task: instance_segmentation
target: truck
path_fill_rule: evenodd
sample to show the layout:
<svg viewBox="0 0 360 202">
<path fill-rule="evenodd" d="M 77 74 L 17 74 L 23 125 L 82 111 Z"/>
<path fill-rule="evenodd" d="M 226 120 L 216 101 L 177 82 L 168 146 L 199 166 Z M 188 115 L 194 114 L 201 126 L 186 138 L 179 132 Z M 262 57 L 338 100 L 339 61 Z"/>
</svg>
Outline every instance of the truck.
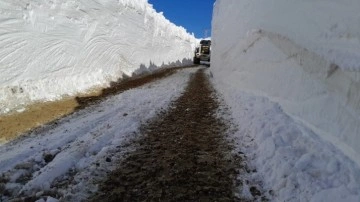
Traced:
<svg viewBox="0 0 360 202">
<path fill-rule="evenodd" d="M 211 40 L 201 40 L 200 43 L 195 49 L 193 61 L 194 64 L 200 64 L 201 61 L 205 61 L 210 62 L 211 46 Z"/>
</svg>

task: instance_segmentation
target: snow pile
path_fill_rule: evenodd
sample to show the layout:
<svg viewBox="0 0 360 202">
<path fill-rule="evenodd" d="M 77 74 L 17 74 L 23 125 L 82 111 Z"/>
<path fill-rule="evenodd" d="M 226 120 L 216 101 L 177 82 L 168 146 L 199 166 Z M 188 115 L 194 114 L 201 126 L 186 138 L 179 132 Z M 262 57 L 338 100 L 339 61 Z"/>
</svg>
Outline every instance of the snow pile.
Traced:
<svg viewBox="0 0 360 202">
<path fill-rule="evenodd" d="M 237 140 L 239 150 L 245 154 L 248 161 L 250 162 L 248 170 L 257 170 L 249 175 L 244 181 L 249 181 L 250 185 L 244 182 L 244 186 L 241 190 L 242 194 L 249 192 L 249 187 L 254 186 L 256 187 L 263 186 L 263 195 L 272 201 L 305 201 L 320 202 L 337 201 L 356 202 L 360 201 L 360 170 L 358 166 L 332 144 L 323 140 L 317 135 L 306 127 L 295 121 L 285 113 L 282 110 L 280 106 L 264 97 L 241 92 L 234 88 L 229 89 L 227 85 L 217 82 L 216 85 L 219 90 L 222 91 L 226 101 L 230 106 L 239 129 L 234 135 Z M 244 179 L 244 175 L 239 178 Z M 250 194 L 248 199 L 252 199 Z M 262 185 L 257 182 L 263 182 Z"/>
<path fill-rule="evenodd" d="M 196 40 L 193 35 L 189 35 L 184 28 L 176 26 L 167 20 L 161 13 L 157 13 L 146 0 L 96 0 L 92 1 L 84 0 L 75 1 L 71 0 L 58 0 L 54 1 L 38 0 L 2 0 L 0 6 L 0 113 L 5 113 L 20 105 L 24 105 L 36 101 L 57 99 L 64 95 L 71 95 L 85 91 L 91 88 L 106 85 L 111 81 L 121 78 L 123 74 L 130 75 L 136 71 L 136 73 L 148 71 L 161 66 L 187 64 L 191 59 L 193 50 Z"/>
<path fill-rule="evenodd" d="M 223 93 L 226 101 L 232 107 L 234 119 L 239 123 L 240 132 L 236 134 L 247 147 L 247 153 L 257 171 L 252 177 L 263 179 L 265 189 L 271 190 L 275 201 L 340 201 L 360 201 L 360 156 L 360 120 L 358 114 L 360 114 L 360 70 L 359 66 L 360 62 L 360 27 L 355 25 L 359 23 L 360 15 L 356 8 L 360 6 L 359 1 L 347 0 L 340 2 L 329 0 L 325 1 L 265 0 L 248 1 L 228 0 L 218 0 L 214 8 L 212 38 L 212 62 L 211 67 L 217 88 Z"/>
</svg>

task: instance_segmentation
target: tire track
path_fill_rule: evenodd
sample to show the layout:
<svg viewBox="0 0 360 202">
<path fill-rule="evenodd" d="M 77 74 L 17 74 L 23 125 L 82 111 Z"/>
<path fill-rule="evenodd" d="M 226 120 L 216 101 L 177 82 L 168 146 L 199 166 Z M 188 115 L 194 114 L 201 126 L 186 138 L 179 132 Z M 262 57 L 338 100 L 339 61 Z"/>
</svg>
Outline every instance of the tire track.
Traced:
<svg viewBox="0 0 360 202">
<path fill-rule="evenodd" d="M 108 178 L 101 186 L 100 191 L 90 200 L 95 201 L 211 201 L 241 201 L 234 194 L 237 172 L 240 159 L 231 155 L 231 147 L 224 137 L 228 126 L 224 120 L 217 118 L 216 114 L 220 105 L 203 69 L 201 69 L 191 77 L 189 84 L 182 96 L 170 106 L 169 110 L 159 112 L 157 117 L 142 126 L 141 130 L 143 135 L 136 143 L 138 146 L 137 150 L 131 153 L 121 162 L 116 170 L 109 174 Z"/>
</svg>

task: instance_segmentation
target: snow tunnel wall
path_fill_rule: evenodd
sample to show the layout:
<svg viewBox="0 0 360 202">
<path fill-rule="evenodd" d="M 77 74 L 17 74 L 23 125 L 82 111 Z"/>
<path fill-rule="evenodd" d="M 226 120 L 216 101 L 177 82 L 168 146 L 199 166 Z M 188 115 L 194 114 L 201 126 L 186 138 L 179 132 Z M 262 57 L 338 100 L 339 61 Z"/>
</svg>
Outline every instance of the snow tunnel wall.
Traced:
<svg viewBox="0 0 360 202">
<path fill-rule="evenodd" d="M 157 13 L 146 0 L 81 0 L 77 1 L 69 0 L 1 0 L 0 6 L 0 115 L 21 105 L 25 105 L 37 101 L 58 99 L 65 95 L 72 95 L 96 87 L 108 85 L 112 81 L 121 78 L 123 74 L 130 75 L 153 70 L 159 67 L 187 65 L 192 61 L 192 54 L 196 41 L 195 37 L 187 33 L 184 28 L 176 26 L 167 20 L 161 13 Z"/>
<path fill-rule="evenodd" d="M 284 111 L 298 121 L 309 127 L 323 138 L 331 142 L 359 164 L 360 164 L 360 115 L 360 86 L 359 57 L 360 26 L 354 26 L 360 22 L 359 14 L 356 10 L 360 5 L 358 1 L 348 0 L 340 2 L 330 0 L 324 1 L 270 0 L 257 0 L 253 1 L 241 0 L 217 0 L 214 6 L 212 29 L 213 48 L 212 53 L 212 69 L 215 79 L 228 86 L 226 94 L 238 90 L 266 97 L 275 102 L 279 103 Z"/>
</svg>

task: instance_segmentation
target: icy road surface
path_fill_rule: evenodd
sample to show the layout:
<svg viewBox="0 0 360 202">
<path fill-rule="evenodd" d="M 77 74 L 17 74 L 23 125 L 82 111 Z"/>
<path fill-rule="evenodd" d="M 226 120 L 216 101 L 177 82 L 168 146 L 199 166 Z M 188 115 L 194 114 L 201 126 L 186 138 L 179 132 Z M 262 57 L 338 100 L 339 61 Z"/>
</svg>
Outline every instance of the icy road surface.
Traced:
<svg viewBox="0 0 360 202">
<path fill-rule="evenodd" d="M 148 84 L 136 89 L 132 89 L 111 97 L 100 104 L 92 106 L 76 113 L 58 122 L 54 127 L 35 134 L 35 132 L 29 136 L 20 140 L 0 146 L 0 170 L 2 181 L 7 181 L 5 187 L 0 187 L 0 191 L 7 190 L 2 196 L 5 200 L 7 195 L 16 196 L 20 194 L 29 195 L 46 190 L 51 190 L 51 185 L 55 179 L 74 178 L 74 184 L 62 191 L 65 195 L 75 193 L 80 198 L 96 188 L 90 185 L 93 180 L 102 179 L 101 175 L 105 175 L 107 171 L 114 169 L 108 162 L 120 157 L 124 151 L 119 150 L 119 146 L 129 143 L 136 135 L 139 125 L 143 122 L 154 116 L 156 111 L 167 106 L 173 100 L 177 98 L 184 89 L 189 78 L 189 73 L 195 72 L 196 68 L 182 70 L 168 78 Z M 75 177 L 70 173 L 77 171 Z"/>
<path fill-rule="evenodd" d="M 51 125 L 37 130 L 28 136 L 0 146 L 0 200 L 7 201 L 11 199 L 25 197 L 32 202 L 42 197 L 50 201 L 54 198 L 64 201 L 82 201 L 98 191 L 98 185 L 108 174 L 116 169 L 116 163 L 126 161 L 125 157 L 137 152 L 135 141 L 141 135 L 140 127 L 166 109 L 183 94 L 190 78 L 199 68 L 186 68 L 161 80 L 157 80 L 141 87 L 116 94 L 102 102 L 79 111 Z M 239 154 L 244 161 L 236 162 L 241 168 L 236 180 L 237 186 L 234 195 L 252 201 L 261 201 L 263 196 L 271 201 L 335 201 L 360 202 L 360 168 L 332 144 L 324 140 L 320 136 L 300 122 L 287 115 L 279 105 L 266 98 L 241 91 L 232 85 L 228 85 L 229 80 L 211 67 L 206 72 L 211 82 L 230 110 L 230 114 L 218 114 L 235 124 L 229 137 L 235 147 L 228 154 Z"/>
</svg>

